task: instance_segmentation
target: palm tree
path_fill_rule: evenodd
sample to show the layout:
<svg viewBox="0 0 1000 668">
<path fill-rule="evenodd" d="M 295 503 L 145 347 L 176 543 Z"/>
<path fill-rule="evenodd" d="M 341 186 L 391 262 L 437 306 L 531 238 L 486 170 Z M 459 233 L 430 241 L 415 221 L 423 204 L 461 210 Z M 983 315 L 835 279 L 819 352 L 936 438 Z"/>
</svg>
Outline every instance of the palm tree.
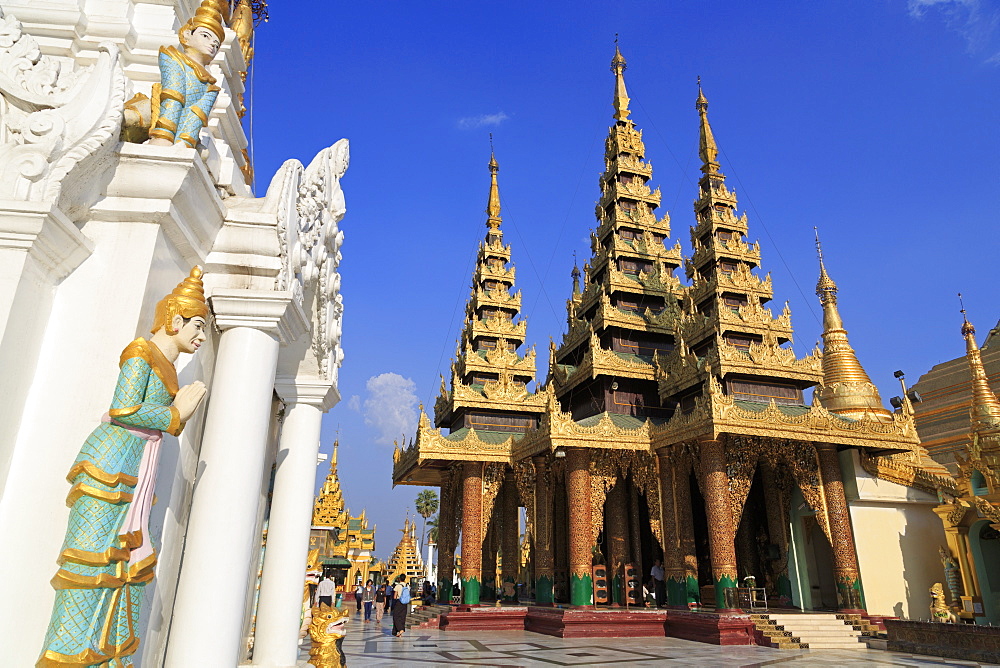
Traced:
<svg viewBox="0 0 1000 668">
<path fill-rule="evenodd" d="M 421 545 L 424 545 L 424 540 L 426 532 L 427 519 L 433 515 L 438 511 L 439 503 L 438 497 L 435 491 L 431 490 L 425 490 L 420 492 L 416 498 L 415 505 L 416 512 L 424 518 Z"/>
<path fill-rule="evenodd" d="M 436 515 L 427 522 L 428 529 L 427 534 L 427 540 L 432 543 L 437 543 L 439 528 L 439 515 Z"/>
</svg>

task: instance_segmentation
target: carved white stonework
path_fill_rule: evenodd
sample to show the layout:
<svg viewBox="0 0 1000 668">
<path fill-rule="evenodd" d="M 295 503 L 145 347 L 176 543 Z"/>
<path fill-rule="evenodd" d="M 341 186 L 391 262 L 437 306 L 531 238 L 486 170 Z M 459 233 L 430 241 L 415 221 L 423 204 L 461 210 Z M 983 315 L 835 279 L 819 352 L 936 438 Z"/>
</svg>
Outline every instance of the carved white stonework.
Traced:
<svg viewBox="0 0 1000 668">
<path fill-rule="evenodd" d="M 282 269 L 276 280 L 276 289 L 291 291 L 299 301 L 312 294 L 312 348 L 319 365 L 320 378 L 329 379 L 333 368 L 339 367 L 344 356 L 340 345 L 343 309 L 338 268 L 342 257 L 340 250 L 344 236 L 338 225 L 346 213 L 345 198 L 339 182 L 349 165 L 349 142 L 343 139 L 319 153 L 306 168 L 297 160 L 286 161 L 272 180 L 267 193 L 268 210 L 276 210 Z"/>
<path fill-rule="evenodd" d="M 97 62 L 89 67 L 76 67 L 71 60 L 42 55 L 35 39 L 24 32 L 20 20 L 0 10 L 0 198 L 26 201 L 59 200 L 63 193 L 77 195 L 86 190 L 86 181 L 95 177 L 93 171 L 86 168 L 112 152 L 117 143 L 127 86 L 117 47 L 111 43 L 100 44 Z M 67 213 L 90 202 L 60 202 Z"/>
</svg>

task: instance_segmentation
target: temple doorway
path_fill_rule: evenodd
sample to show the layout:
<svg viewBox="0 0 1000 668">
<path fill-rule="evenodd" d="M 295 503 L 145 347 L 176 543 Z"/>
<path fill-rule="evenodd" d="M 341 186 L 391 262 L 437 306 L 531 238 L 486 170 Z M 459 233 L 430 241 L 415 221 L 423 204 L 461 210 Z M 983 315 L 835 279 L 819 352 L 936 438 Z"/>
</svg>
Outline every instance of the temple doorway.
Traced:
<svg viewBox="0 0 1000 668">
<path fill-rule="evenodd" d="M 994 625 L 1000 624 L 1000 532 L 993 528 L 987 520 L 980 520 L 971 526 L 969 532 L 969 540 L 983 601 L 985 619 L 980 618 L 980 623 L 988 623 Z"/>
</svg>

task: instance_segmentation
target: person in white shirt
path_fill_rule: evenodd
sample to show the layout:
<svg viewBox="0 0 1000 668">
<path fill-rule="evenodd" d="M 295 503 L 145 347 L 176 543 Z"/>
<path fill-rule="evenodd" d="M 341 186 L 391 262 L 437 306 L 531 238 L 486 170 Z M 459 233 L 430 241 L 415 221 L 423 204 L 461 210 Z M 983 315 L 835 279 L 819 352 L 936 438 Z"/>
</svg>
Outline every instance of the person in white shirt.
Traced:
<svg viewBox="0 0 1000 668">
<path fill-rule="evenodd" d="M 318 604 L 325 604 L 331 607 L 333 606 L 333 597 L 335 593 L 335 583 L 327 576 L 322 579 L 317 588 L 316 594 Z"/>
<path fill-rule="evenodd" d="M 655 560 L 653 567 L 651 569 L 651 576 L 654 582 L 654 591 L 656 603 L 658 607 L 662 607 L 666 604 L 665 577 L 665 573 L 660 560 Z"/>
</svg>

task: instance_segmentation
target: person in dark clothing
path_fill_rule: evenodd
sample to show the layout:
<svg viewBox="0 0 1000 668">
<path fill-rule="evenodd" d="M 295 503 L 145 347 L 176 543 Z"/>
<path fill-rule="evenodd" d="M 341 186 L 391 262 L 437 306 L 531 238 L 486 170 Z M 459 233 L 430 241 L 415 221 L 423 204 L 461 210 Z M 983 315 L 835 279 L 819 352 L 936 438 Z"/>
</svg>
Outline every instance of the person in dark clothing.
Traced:
<svg viewBox="0 0 1000 668">
<path fill-rule="evenodd" d="M 395 602 L 392 611 L 393 625 L 392 634 L 397 637 L 402 636 L 405 631 L 405 623 L 411 597 L 411 591 L 409 586 L 405 584 L 404 577 L 400 575 L 395 585 Z"/>
</svg>

